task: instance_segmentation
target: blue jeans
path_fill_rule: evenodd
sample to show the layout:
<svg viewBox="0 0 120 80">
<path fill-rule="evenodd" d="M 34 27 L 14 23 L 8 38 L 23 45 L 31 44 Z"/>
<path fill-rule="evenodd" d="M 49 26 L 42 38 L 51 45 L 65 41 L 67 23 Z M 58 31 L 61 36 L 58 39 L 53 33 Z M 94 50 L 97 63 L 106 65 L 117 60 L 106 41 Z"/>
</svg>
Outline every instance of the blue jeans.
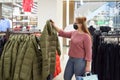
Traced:
<svg viewBox="0 0 120 80">
<path fill-rule="evenodd" d="M 80 58 L 76 58 L 70 57 L 67 63 L 64 74 L 64 80 L 71 80 L 74 74 L 76 75 L 74 76 L 82 76 L 85 72 L 86 61 L 85 60 Z"/>
</svg>

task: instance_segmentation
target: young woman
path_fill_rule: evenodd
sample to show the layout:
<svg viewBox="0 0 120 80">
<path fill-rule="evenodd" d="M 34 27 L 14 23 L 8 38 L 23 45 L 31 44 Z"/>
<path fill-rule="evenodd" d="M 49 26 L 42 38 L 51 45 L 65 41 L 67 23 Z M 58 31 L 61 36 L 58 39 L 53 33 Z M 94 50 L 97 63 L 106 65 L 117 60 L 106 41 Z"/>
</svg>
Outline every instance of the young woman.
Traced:
<svg viewBox="0 0 120 80">
<path fill-rule="evenodd" d="M 81 76 L 86 72 L 91 72 L 91 68 L 92 54 L 92 40 L 90 34 L 86 25 L 86 18 L 84 17 L 77 17 L 75 20 L 74 26 L 73 24 L 74 29 L 76 29 L 75 31 L 67 32 L 65 32 L 55 25 L 55 24 L 53 21 L 52 24 L 53 26 L 59 34 L 59 36 L 66 37 L 64 38 L 69 38 L 71 39 L 69 52 L 68 56 L 69 54 L 69 59 L 66 66 L 64 74 L 64 80 L 71 80 L 74 73 L 76 77 L 77 76 Z"/>
</svg>

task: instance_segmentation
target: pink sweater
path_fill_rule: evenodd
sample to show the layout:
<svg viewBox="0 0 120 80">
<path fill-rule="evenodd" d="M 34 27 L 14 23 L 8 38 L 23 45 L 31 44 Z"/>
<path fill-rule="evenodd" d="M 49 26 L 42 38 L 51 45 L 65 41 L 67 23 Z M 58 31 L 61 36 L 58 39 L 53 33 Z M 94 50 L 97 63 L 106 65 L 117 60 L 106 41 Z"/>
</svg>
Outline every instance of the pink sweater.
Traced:
<svg viewBox="0 0 120 80">
<path fill-rule="evenodd" d="M 71 38 L 70 45 L 69 53 L 68 53 L 70 57 L 79 58 L 83 58 L 88 61 L 91 61 L 92 59 L 92 44 L 91 39 L 89 35 L 85 33 L 86 34 L 80 34 L 78 31 L 64 32 L 62 29 L 59 33 L 59 37 L 60 36 L 67 38 Z"/>
</svg>

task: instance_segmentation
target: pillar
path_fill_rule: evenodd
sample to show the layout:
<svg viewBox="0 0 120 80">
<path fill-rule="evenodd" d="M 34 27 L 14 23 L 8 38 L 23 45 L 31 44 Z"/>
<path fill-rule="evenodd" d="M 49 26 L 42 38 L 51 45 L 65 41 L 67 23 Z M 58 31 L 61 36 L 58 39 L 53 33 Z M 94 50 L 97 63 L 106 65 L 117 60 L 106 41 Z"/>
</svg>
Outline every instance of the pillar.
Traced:
<svg viewBox="0 0 120 80">
<path fill-rule="evenodd" d="M 69 6 L 70 10 L 69 11 L 69 24 L 73 24 L 74 20 L 74 1 L 70 1 Z"/>
<path fill-rule="evenodd" d="M 70 24 L 73 24 L 74 20 L 74 1 L 69 0 L 69 2 L 65 1 L 63 1 L 63 29 Z M 63 38 L 63 44 L 64 46 L 69 45 L 69 40 L 65 38 Z M 70 4 L 67 4 L 68 3 Z M 68 9 L 70 10 L 67 10 Z"/>
</svg>

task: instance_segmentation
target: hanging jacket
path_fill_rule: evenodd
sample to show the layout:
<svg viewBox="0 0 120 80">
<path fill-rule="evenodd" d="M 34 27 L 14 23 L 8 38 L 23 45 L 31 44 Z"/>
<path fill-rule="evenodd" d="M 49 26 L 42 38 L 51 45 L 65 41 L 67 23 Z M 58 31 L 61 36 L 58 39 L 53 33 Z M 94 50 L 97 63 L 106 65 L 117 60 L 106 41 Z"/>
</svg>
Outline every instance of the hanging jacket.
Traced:
<svg viewBox="0 0 120 80">
<path fill-rule="evenodd" d="M 42 71 L 41 73 L 42 69 L 42 55 L 39 44 L 36 42 L 40 42 L 39 41 L 37 38 L 35 39 L 34 35 L 32 39 L 35 49 L 36 53 L 34 57 L 33 58 L 33 65 L 32 63 L 33 67 L 33 71 L 32 69 L 33 73 L 33 80 L 39 80 L 43 77 L 41 77 L 42 75 Z"/>
<path fill-rule="evenodd" d="M 12 54 L 11 59 L 12 57 L 11 62 L 12 62 L 11 65 L 11 74 L 10 72 L 11 76 L 11 80 L 13 80 L 14 73 L 16 61 L 17 59 L 18 49 L 20 48 L 19 44 L 20 45 L 23 43 L 21 39 L 21 35 L 16 35 L 17 38 L 16 38 L 14 46 L 13 45 L 11 56 Z"/>
<path fill-rule="evenodd" d="M 33 57 L 34 57 L 36 52 L 35 51 L 34 46 L 32 41 L 32 37 L 30 37 L 29 42 L 30 43 L 26 46 L 28 46 L 24 56 L 23 61 L 20 72 L 20 80 L 31 80 L 32 76 L 31 77 L 32 69 Z"/>
<path fill-rule="evenodd" d="M 10 38 L 5 45 L 1 56 L 0 63 L 0 76 L 1 80 L 5 79 L 4 78 L 4 60 L 5 52 L 8 50 L 12 43 L 12 38 L 14 38 L 10 36 Z"/>
<path fill-rule="evenodd" d="M 18 51 L 17 56 L 16 62 L 13 75 L 13 80 L 19 80 L 19 76 L 20 74 L 21 68 L 23 61 L 24 55 L 26 51 L 28 44 L 29 40 L 29 36 L 23 35 L 25 36 L 21 36 L 20 40 L 21 38 L 21 43 L 20 43 Z"/>
<path fill-rule="evenodd" d="M 1 79 L 1 80 L 4 79 L 2 80 L 8 79 L 9 80 L 10 76 L 10 71 L 11 73 L 10 69 L 11 71 L 11 58 L 12 48 L 14 44 L 14 42 L 13 42 L 15 37 L 10 37 L 10 38 L 4 48 L 5 48 L 3 51 L 1 58 L 1 64 L 0 62 L 1 68 L 0 69 L 1 73 L 0 71 Z"/>
<path fill-rule="evenodd" d="M 56 60 L 55 69 L 54 76 L 55 78 L 58 74 L 59 76 L 60 71 L 61 73 L 60 61 L 60 55 L 59 57 L 57 50 L 56 53 Z"/>
<path fill-rule="evenodd" d="M 5 45 L 4 48 L 0 61 L 0 80 L 39 80 L 41 79 L 42 65 L 42 55 L 40 49 L 38 47 L 39 45 L 35 36 L 33 35 L 11 35 L 9 38 L 9 39 Z"/>
<path fill-rule="evenodd" d="M 15 41 L 17 37 L 15 36 L 12 42 L 12 43 L 9 48 L 5 53 L 4 58 L 4 65 L 3 63 L 4 69 L 3 68 L 4 75 L 4 79 L 6 80 L 10 80 L 11 76 L 12 64 L 12 56 L 14 44 L 15 45 L 17 44 L 15 42 L 17 41 Z"/>
<path fill-rule="evenodd" d="M 42 53 L 42 80 L 46 80 L 46 79 L 49 74 L 54 74 L 55 69 L 56 57 L 56 51 L 57 49 L 59 56 L 61 53 L 60 52 L 60 48 L 58 40 L 57 33 L 50 23 L 49 19 L 48 21 L 47 21 L 41 36 L 40 41 L 40 45 Z"/>
</svg>

